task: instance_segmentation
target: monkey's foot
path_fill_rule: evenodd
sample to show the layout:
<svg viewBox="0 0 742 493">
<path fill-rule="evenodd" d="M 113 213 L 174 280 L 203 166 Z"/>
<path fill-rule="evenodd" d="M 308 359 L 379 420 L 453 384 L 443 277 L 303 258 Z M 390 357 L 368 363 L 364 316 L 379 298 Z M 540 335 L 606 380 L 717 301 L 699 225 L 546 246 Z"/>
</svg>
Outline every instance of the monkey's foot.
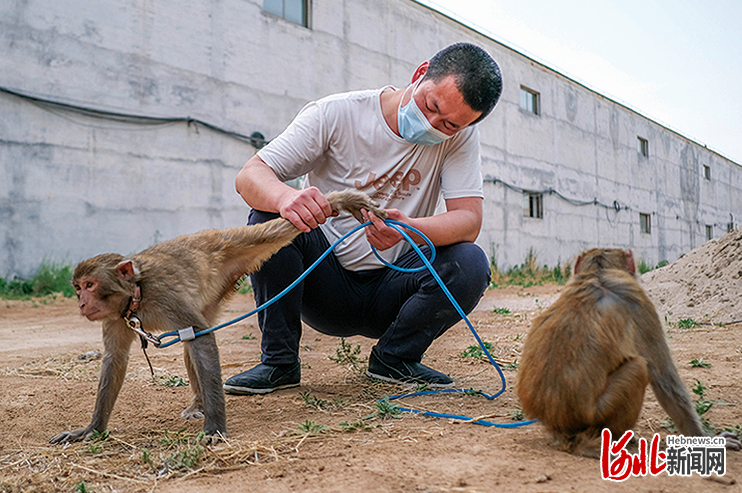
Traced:
<svg viewBox="0 0 742 493">
<path fill-rule="evenodd" d="M 204 419 L 205 416 L 202 409 L 198 407 L 189 406 L 188 408 L 184 409 L 181 413 L 181 417 L 187 420 L 191 420 L 194 419 L 199 420 Z"/>
<path fill-rule="evenodd" d="M 297 361 L 295 364 L 278 366 L 267 365 L 262 363 L 257 365 L 251 369 L 229 378 L 225 383 L 223 387 L 226 393 L 235 394 L 248 395 L 269 393 L 279 389 L 294 387 L 300 385 L 300 372 L 301 374 L 300 362 Z"/>
</svg>

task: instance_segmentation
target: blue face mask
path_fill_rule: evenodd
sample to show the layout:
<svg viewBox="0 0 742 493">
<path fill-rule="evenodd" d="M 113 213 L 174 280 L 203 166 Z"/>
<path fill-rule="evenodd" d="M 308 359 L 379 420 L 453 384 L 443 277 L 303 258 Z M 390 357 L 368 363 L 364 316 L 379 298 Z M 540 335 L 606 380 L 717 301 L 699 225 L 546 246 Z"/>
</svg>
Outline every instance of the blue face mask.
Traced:
<svg viewBox="0 0 742 493">
<path fill-rule="evenodd" d="M 444 133 L 432 126 L 417 105 L 414 98 L 414 92 L 418 85 L 416 85 L 409 102 L 402 108 L 400 99 L 400 106 L 398 109 L 398 129 L 401 136 L 410 143 L 426 145 L 435 145 L 442 142 L 452 136 Z"/>
</svg>

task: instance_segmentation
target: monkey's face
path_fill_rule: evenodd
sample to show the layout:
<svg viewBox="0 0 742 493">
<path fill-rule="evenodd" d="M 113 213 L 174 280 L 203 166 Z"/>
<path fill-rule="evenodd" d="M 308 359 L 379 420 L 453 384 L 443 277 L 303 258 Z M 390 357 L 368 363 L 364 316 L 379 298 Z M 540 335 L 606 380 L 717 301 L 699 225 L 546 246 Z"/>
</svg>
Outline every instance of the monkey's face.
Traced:
<svg viewBox="0 0 742 493">
<path fill-rule="evenodd" d="M 112 295 L 106 295 L 101 287 L 101 282 L 99 278 L 91 276 L 83 276 L 73 281 L 73 286 L 76 292 L 78 299 L 78 305 L 81 315 L 86 317 L 88 320 L 93 321 L 119 317 L 118 304 L 114 302 Z"/>
</svg>

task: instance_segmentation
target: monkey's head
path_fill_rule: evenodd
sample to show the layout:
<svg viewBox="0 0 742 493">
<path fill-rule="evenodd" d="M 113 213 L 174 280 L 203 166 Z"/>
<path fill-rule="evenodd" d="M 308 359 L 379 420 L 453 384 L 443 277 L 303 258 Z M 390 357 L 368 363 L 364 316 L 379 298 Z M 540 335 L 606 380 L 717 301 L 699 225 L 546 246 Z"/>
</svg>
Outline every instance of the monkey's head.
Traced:
<svg viewBox="0 0 742 493">
<path fill-rule="evenodd" d="M 606 269 L 617 269 L 625 271 L 634 277 L 636 270 L 632 252 L 619 249 L 605 249 L 595 248 L 583 252 L 578 258 L 574 267 L 574 274 L 588 274 L 597 272 Z"/>
<path fill-rule="evenodd" d="M 133 293 L 134 286 L 139 276 L 138 270 L 130 259 L 126 259 L 119 254 L 109 253 L 99 255 L 81 262 L 75 269 L 73 274 L 72 283 L 77 295 L 80 313 L 91 321 L 117 318 L 121 317 Z"/>
</svg>

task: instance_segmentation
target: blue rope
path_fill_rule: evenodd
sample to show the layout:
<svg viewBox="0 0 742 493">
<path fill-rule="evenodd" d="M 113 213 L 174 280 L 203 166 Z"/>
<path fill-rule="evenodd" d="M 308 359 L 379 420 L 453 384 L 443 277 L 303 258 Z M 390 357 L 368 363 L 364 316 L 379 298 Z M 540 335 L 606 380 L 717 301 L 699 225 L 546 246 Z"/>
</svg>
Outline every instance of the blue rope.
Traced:
<svg viewBox="0 0 742 493">
<path fill-rule="evenodd" d="M 372 245 L 372 250 L 375 256 L 386 266 L 394 270 L 407 273 L 417 272 L 428 269 L 456 310 L 465 322 L 482 350 L 499 374 L 502 386 L 500 390 L 492 395 L 479 391 L 474 392 L 483 396 L 489 400 L 493 400 L 507 390 L 505 377 L 501 369 L 486 347 L 464 312 L 431 264 L 435 260 L 436 250 L 431 241 L 421 232 L 412 226 L 393 220 L 386 220 L 385 224 L 398 231 L 411 246 L 423 262 L 423 266 L 416 268 L 403 268 L 392 264 L 381 257 Z M 202 331 L 195 333 L 195 337 L 202 336 L 241 321 L 267 308 L 276 302 L 293 289 L 309 275 L 340 243 L 359 230 L 371 224 L 371 222 L 365 222 L 351 230 L 336 241 L 299 277 L 282 291 L 270 300 L 246 314 L 224 323 Z M 409 412 L 426 416 L 462 420 L 476 424 L 487 426 L 505 428 L 511 428 L 529 425 L 537 421 L 533 420 L 510 423 L 494 423 L 458 415 L 439 413 L 399 407 L 400 411 Z M 389 401 L 419 396 L 441 393 L 472 393 L 471 389 L 438 389 L 397 395 L 387 398 Z M 172 331 L 159 336 L 160 343 L 157 348 L 165 348 L 181 341 L 179 331 Z M 402 228 L 412 231 L 425 241 L 431 250 L 431 258 L 427 258 L 418 246 Z M 162 341 L 166 338 L 172 338 L 168 341 Z"/>
<path fill-rule="evenodd" d="M 465 322 L 481 348 L 492 365 L 497 371 L 501 380 L 502 387 L 499 391 L 492 395 L 479 391 L 475 392 L 491 401 L 506 391 L 506 380 L 501 369 L 486 347 L 466 315 L 435 270 L 432 265 L 432 260 L 428 260 L 418 246 L 400 227 L 409 229 L 425 240 L 434 252 L 434 248 L 428 238 L 418 230 L 406 224 L 388 219 L 385 223 L 400 233 L 411 246 L 423 262 L 425 266 L 412 270 L 405 270 L 387 262 L 380 257 L 372 245 L 372 249 L 377 258 L 389 268 L 405 272 L 415 272 L 427 268 L 459 314 Z M 470 417 L 399 407 L 400 411 L 420 414 L 424 416 L 463 420 L 486 426 L 505 428 L 511 428 L 529 425 L 536 422 L 536 420 L 525 421 L 510 423 L 494 423 L 482 420 L 474 420 Z M 440 393 L 471 393 L 470 389 L 439 389 L 419 392 L 415 392 L 388 397 L 389 401 L 393 400 Z"/>
</svg>

